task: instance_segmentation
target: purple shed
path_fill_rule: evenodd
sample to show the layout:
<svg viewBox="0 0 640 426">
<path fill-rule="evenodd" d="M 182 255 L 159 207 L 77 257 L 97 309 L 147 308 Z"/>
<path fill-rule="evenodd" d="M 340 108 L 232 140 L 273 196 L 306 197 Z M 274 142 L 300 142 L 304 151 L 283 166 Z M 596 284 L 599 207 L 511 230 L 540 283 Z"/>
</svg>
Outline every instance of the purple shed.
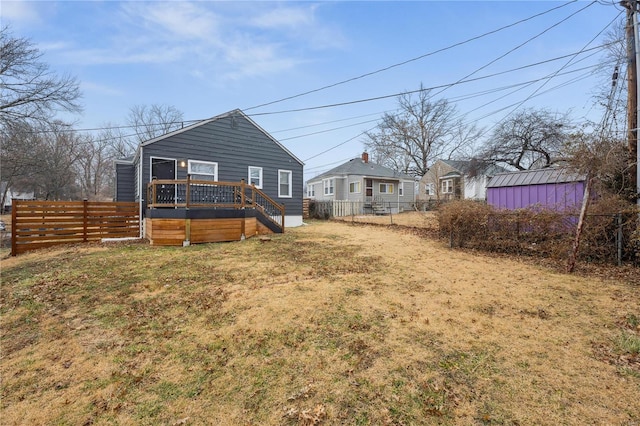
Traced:
<svg viewBox="0 0 640 426">
<path fill-rule="evenodd" d="M 545 168 L 547 169 L 530 170 L 497 174 L 492 177 L 487 186 L 487 203 L 499 209 L 517 209 L 535 206 L 558 210 L 566 210 L 579 208 L 582 202 L 585 186 L 585 176 L 577 174 L 563 168 Z"/>
</svg>

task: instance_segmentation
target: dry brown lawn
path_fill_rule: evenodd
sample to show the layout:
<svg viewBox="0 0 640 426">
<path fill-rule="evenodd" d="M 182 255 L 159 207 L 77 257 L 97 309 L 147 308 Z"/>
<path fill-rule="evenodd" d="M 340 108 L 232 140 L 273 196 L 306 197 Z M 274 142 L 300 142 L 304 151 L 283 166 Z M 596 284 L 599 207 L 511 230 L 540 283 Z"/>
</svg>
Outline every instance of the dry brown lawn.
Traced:
<svg viewBox="0 0 640 426">
<path fill-rule="evenodd" d="M 203 245 L 186 248 L 159 248 L 141 244 L 59 248 L 2 260 L 1 328 L 1 424 L 244 425 L 318 424 L 569 425 L 636 425 L 640 423 L 640 286 L 618 280 L 567 275 L 516 260 L 449 250 L 442 243 L 384 227 L 332 222 L 313 222 L 264 243 L 256 238 L 237 243 Z"/>
</svg>

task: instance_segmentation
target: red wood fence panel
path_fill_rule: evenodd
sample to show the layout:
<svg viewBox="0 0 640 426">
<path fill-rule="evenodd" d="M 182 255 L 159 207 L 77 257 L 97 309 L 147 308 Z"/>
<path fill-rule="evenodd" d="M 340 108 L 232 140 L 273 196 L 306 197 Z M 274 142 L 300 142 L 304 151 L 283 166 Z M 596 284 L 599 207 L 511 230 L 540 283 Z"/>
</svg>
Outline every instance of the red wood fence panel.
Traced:
<svg viewBox="0 0 640 426">
<path fill-rule="evenodd" d="M 134 202 L 44 201 L 33 201 L 13 200 L 11 236 L 12 247 L 11 252 L 13 256 L 31 250 L 63 244 L 98 241 L 104 238 L 139 238 L 140 221 L 138 204 Z"/>
</svg>

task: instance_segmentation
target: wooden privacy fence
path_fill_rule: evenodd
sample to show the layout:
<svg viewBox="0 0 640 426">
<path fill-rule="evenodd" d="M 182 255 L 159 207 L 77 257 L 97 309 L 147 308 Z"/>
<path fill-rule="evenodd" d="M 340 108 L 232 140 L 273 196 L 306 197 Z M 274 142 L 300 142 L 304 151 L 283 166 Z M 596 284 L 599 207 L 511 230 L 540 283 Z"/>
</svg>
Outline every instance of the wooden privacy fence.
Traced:
<svg viewBox="0 0 640 426">
<path fill-rule="evenodd" d="M 139 205 L 134 202 L 42 201 L 29 201 L 13 200 L 11 236 L 11 252 L 12 256 L 31 250 L 63 244 L 97 241 L 106 238 L 139 238 L 140 228 Z"/>
</svg>

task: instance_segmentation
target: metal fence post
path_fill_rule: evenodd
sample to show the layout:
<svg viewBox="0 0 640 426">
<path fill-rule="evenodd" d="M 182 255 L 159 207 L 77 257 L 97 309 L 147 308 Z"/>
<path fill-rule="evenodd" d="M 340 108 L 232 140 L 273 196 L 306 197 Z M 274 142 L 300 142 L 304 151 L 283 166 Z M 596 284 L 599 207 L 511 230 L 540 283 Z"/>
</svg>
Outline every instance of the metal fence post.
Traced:
<svg viewBox="0 0 640 426">
<path fill-rule="evenodd" d="M 615 215 L 617 224 L 617 233 L 616 237 L 617 251 L 617 262 L 618 266 L 622 266 L 623 248 L 623 225 L 622 214 L 619 213 Z"/>
</svg>

